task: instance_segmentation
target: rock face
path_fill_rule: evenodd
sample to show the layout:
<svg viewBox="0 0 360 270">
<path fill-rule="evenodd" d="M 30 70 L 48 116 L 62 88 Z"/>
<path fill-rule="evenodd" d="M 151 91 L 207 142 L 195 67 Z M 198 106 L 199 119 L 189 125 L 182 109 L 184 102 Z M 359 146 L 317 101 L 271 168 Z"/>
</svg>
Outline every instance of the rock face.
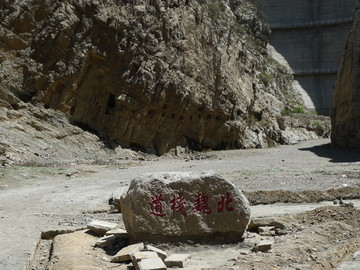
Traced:
<svg viewBox="0 0 360 270">
<path fill-rule="evenodd" d="M 128 191 L 124 197 L 120 200 L 124 223 L 131 238 L 135 240 L 159 240 L 174 241 L 192 239 L 210 239 L 216 236 L 220 236 L 236 241 L 243 235 L 249 222 L 250 216 L 249 204 L 245 196 L 232 184 L 220 176 L 210 172 L 201 174 L 173 172 L 167 173 L 147 174 L 134 179 L 131 183 Z"/>
<path fill-rule="evenodd" d="M 360 54 L 360 46 L 358 41 L 360 36 L 360 9 L 359 11 L 360 1 L 358 4 L 353 27 L 348 39 L 343 57 L 341 68 L 339 72 L 334 92 L 333 108 L 331 117 L 332 123 L 332 129 L 331 140 L 333 145 L 345 148 L 360 148 L 360 68 L 359 64 Z"/>
<path fill-rule="evenodd" d="M 269 30 L 254 7 L 245 0 L 170 0 L 164 1 L 92 0 L 72 1 L 0 0 L 0 71 L 0 93 L 10 93 L 25 102 L 30 102 L 61 111 L 66 114 L 71 123 L 94 133 L 114 147 L 118 145 L 154 153 L 161 154 L 178 145 L 197 150 L 210 148 L 217 149 L 266 147 L 284 142 L 276 118 L 284 110 L 290 110 L 302 105 L 302 101 L 292 88 L 292 75 L 269 56 L 266 47 Z"/>
</svg>

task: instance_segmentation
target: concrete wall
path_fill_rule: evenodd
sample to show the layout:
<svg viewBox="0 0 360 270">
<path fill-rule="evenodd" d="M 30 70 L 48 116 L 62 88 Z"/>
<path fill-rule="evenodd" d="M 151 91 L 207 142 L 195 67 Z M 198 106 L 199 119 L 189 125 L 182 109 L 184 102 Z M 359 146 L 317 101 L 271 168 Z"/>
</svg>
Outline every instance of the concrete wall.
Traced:
<svg viewBox="0 0 360 270">
<path fill-rule="evenodd" d="M 277 51 L 281 53 L 289 63 L 295 74 L 300 73 L 310 73 L 308 72 L 318 73 L 322 68 L 326 74 L 327 73 L 338 69 L 347 37 L 352 25 L 353 24 L 344 24 L 327 27 L 303 28 L 279 29 L 273 29 L 270 39 L 270 43 L 275 47 Z"/>
<path fill-rule="evenodd" d="M 324 21 L 342 18 L 352 17 L 354 13 L 355 9 L 356 0 L 254 0 L 255 4 L 263 10 L 269 20 L 270 24 L 279 23 L 285 23 L 290 24 L 299 23 L 307 23 L 313 21 Z"/>
<path fill-rule="evenodd" d="M 307 93 L 311 99 L 314 105 L 317 112 L 324 115 L 329 115 L 332 104 L 333 95 L 334 87 L 336 81 L 337 75 L 335 74 L 322 74 L 321 76 L 317 75 L 296 75 L 294 76 L 301 86 Z"/>
<path fill-rule="evenodd" d="M 336 80 L 336 76 L 340 63 L 345 43 L 351 28 L 356 5 L 356 0 L 253 0 L 254 4 L 258 6 L 264 13 L 268 20 L 272 30 L 270 41 L 277 51 L 285 57 L 293 71 L 295 77 L 311 98 L 317 111 L 322 114 L 328 114 L 332 104 L 333 88 Z"/>
</svg>

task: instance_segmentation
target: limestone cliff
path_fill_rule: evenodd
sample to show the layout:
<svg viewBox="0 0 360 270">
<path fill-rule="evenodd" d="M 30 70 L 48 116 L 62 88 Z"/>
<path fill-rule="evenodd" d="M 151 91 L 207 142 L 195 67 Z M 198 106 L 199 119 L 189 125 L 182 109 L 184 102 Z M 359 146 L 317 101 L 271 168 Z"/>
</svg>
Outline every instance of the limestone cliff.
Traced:
<svg viewBox="0 0 360 270">
<path fill-rule="evenodd" d="M 280 112 L 291 111 L 302 104 L 300 97 L 292 88 L 292 75 L 268 55 L 266 48 L 269 29 L 253 6 L 244 0 L 107 0 L 47 0 L 43 1 L 27 0 L 0 0 L 0 90 L 16 99 L 61 111 L 66 114 L 71 123 L 94 133 L 114 147 L 120 145 L 154 153 L 161 154 L 178 145 L 196 149 L 219 149 L 264 147 L 290 142 L 291 131 L 279 127 Z M 304 129 L 305 135 L 318 136 L 313 131 Z"/>
<path fill-rule="evenodd" d="M 349 36 L 344 53 L 334 92 L 333 108 L 331 117 L 332 125 L 332 129 L 331 138 L 333 146 L 348 148 L 360 148 L 360 61 L 360 46 L 359 42 L 360 34 L 360 2 L 358 2 L 355 17 L 354 24 Z"/>
</svg>

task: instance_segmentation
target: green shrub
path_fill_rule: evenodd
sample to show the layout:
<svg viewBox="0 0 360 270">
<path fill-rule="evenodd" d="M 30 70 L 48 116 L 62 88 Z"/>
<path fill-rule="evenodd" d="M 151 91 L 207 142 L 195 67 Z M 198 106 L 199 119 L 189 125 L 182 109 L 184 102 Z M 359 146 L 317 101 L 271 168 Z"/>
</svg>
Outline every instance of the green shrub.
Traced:
<svg viewBox="0 0 360 270">
<path fill-rule="evenodd" d="M 293 113 L 297 113 L 304 114 L 305 112 L 305 108 L 301 106 L 296 106 L 298 107 L 294 107 L 293 111 L 295 112 Z"/>
<path fill-rule="evenodd" d="M 247 120 L 248 124 L 249 125 L 251 126 L 254 125 L 258 120 L 255 115 L 251 114 L 250 113 Z"/>
<path fill-rule="evenodd" d="M 273 83 L 274 79 L 273 75 L 268 73 L 261 73 L 260 76 L 261 81 L 263 82 L 265 86 L 267 86 Z"/>
<path fill-rule="evenodd" d="M 284 109 L 281 111 L 281 115 L 283 116 L 287 116 L 291 114 L 291 111 L 288 109 Z"/>
</svg>

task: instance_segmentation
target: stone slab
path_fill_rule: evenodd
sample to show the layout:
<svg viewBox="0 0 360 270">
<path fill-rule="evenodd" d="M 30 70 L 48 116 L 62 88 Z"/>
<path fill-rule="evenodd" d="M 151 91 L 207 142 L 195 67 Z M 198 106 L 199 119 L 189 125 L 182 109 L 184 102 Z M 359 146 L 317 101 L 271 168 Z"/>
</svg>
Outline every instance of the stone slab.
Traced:
<svg viewBox="0 0 360 270">
<path fill-rule="evenodd" d="M 105 235 L 107 231 L 116 229 L 120 226 L 116 223 L 114 223 L 105 221 L 97 220 L 92 220 L 94 221 L 89 222 L 87 226 L 88 229 L 92 232 L 99 235 Z"/>
<path fill-rule="evenodd" d="M 166 259 L 168 255 L 167 256 L 167 252 L 165 252 L 165 251 L 155 247 L 151 245 L 147 245 L 146 248 L 146 250 L 156 252 L 159 257 L 163 260 L 165 260 Z"/>
<path fill-rule="evenodd" d="M 111 230 L 107 231 L 106 234 L 107 235 L 115 235 L 113 236 L 117 239 L 128 239 L 129 237 L 129 236 L 126 230 L 122 229 L 118 228 L 120 229 Z"/>
<path fill-rule="evenodd" d="M 188 262 L 190 258 L 190 254 L 173 254 L 166 258 L 164 262 L 167 267 L 174 267 L 174 266 L 183 268 Z"/>
<path fill-rule="evenodd" d="M 135 253 L 131 255 L 131 258 L 133 265 L 137 270 L 140 269 L 139 262 L 143 261 L 142 260 L 154 258 L 159 258 L 159 257 L 156 252 L 148 251 L 142 251 L 138 252 L 135 252 Z"/>
<path fill-rule="evenodd" d="M 136 270 L 167 270 L 167 268 L 163 261 L 162 262 L 161 258 L 157 257 L 158 258 L 152 258 L 144 259 L 139 262 L 138 263 L 138 269 Z"/>
<path fill-rule="evenodd" d="M 112 257 L 111 262 L 124 262 L 129 261 L 133 258 L 130 257 L 135 253 L 140 251 L 144 248 L 144 244 L 142 243 L 136 243 L 123 248 L 116 254 Z"/>
<path fill-rule="evenodd" d="M 99 238 L 95 244 L 96 246 L 101 247 L 106 247 L 114 243 L 115 241 L 115 236 L 113 235 L 109 235 L 102 237 L 100 239 Z"/>
<path fill-rule="evenodd" d="M 159 257 L 156 252 L 148 251 L 138 251 L 140 252 L 135 252 L 131 257 L 133 262 L 135 259 L 135 261 L 139 261 L 144 259 L 155 258 Z"/>
</svg>

